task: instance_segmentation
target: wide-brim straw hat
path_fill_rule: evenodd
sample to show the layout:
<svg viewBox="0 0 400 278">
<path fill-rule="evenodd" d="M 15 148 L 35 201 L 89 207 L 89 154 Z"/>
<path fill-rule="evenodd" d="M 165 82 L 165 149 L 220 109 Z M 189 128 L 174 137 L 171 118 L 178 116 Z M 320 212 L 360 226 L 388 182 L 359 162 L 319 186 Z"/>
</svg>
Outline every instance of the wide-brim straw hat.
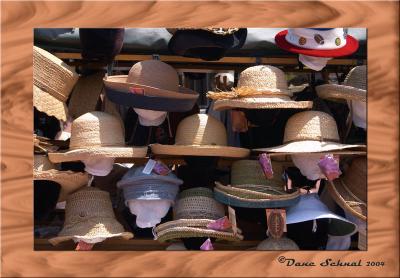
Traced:
<svg viewBox="0 0 400 278">
<path fill-rule="evenodd" d="M 367 93 L 366 89 L 367 85 L 367 65 L 355 67 L 349 72 L 344 81 L 343 85 L 333 84 L 327 84 L 321 85 L 316 87 L 316 89 L 318 96 L 325 99 L 334 100 L 352 100 L 366 102 L 367 100 Z"/>
<path fill-rule="evenodd" d="M 293 53 L 316 57 L 338 57 L 351 55 L 352 53 L 356 52 L 359 46 L 357 39 L 347 34 L 343 28 L 290 28 L 292 29 L 280 31 L 275 37 L 275 42 L 278 46 L 280 48 Z"/>
<path fill-rule="evenodd" d="M 207 228 L 207 225 L 216 220 L 225 216 L 225 210 L 222 204 L 218 203 L 213 197 L 213 194 L 211 190 L 206 188 L 193 188 L 183 191 L 179 196 L 179 198 L 174 208 L 174 220 L 158 225 L 155 229 L 155 237 L 158 241 L 163 242 L 176 239 L 199 237 L 206 237 L 215 238 L 219 240 L 234 241 L 238 241 L 244 239 L 239 228 L 237 235 L 230 229 L 226 231 L 218 231 Z"/>
<path fill-rule="evenodd" d="M 180 122 L 178 126 L 174 145 L 170 145 L 154 144 L 150 145 L 152 153 L 159 155 L 197 156 L 233 157 L 241 158 L 242 157 L 246 157 L 250 154 L 250 150 L 243 148 L 227 146 L 227 136 L 225 126 L 219 121 L 211 116 L 204 114 L 197 114 L 185 118 Z"/>
<path fill-rule="evenodd" d="M 346 219 L 330 211 L 326 205 L 320 201 L 318 194 L 314 193 L 310 194 L 301 195 L 300 200 L 297 204 L 288 208 L 286 214 L 286 224 L 293 224 L 302 222 L 315 220 L 322 219 L 329 219 L 328 234 L 334 236 L 350 236 L 357 232 L 357 225 Z"/>
<path fill-rule="evenodd" d="M 68 197 L 66 207 L 66 216 L 63 228 L 58 236 L 49 240 L 51 244 L 55 245 L 61 242 L 73 239 L 88 240 L 99 238 L 103 238 L 120 237 L 127 240 L 133 237 L 133 234 L 129 232 L 125 232 L 123 227 L 116 219 L 113 211 L 109 193 L 92 187 L 87 187 L 73 194 Z"/>
<path fill-rule="evenodd" d="M 68 151 L 62 152 L 56 152 L 48 154 L 51 161 L 55 163 L 69 161 L 76 161 L 96 157 L 100 158 L 102 157 L 106 158 L 145 157 L 147 153 L 147 147 L 131 147 L 125 146 L 124 132 L 121 123 L 117 117 L 100 111 L 95 111 L 84 114 L 73 121 L 71 129 L 70 148 Z"/>
<path fill-rule="evenodd" d="M 366 147 L 365 145 L 350 144 L 344 144 L 340 143 L 340 138 L 338 132 L 336 123 L 333 117 L 324 112 L 316 111 L 306 111 L 297 113 L 288 119 L 285 129 L 283 144 L 275 147 L 255 149 L 252 151 L 262 152 L 266 152 L 286 154 L 305 153 L 321 153 L 325 152 L 344 153 L 365 153 Z"/>
<path fill-rule="evenodd" d="M 60 120 L 67 121 L 68 111 L 66 104 L 65 104 L 72 90 L 78 79 L 78 75 L 73 68 L 64 63 L 63 61 L 50 53 L 35 46 L 33 48 L 33 105 L 40 111 L 45 113 L 50 116 L 53 116 Z"/>
<path fill-rule="evenodd" d="M 281 175 L 283 171 L 283 164 L 275 161 L 272 164 L 274 175 L 272 179 L 267 179 L 264 174 L 259 162 L 255 160 L 241 160 L 233 162 L 231 172 L 231 186 L 225 186 L 217 182 L 214 191 L 215 198 L 220 202 L 235 207 L 260 208 L 265 208 L 288 207 L 294 205 L 299 201 L 300 193 L 298 190 L 294 192 L 290 193 L 285 192 L 284 187 L 284 183 L 281 178 Z"/>
<path fill-rule="evenodd" d="M 107 76 L 103 79 L 107 96 L 112 102 L 122 105 L 151 110 L 173 112 L 185 112 L 191 110 L 195 104 L 199 95 L 194 91 L 179 85 L 179 78 L 175 69 L 169 65 L 159 60 L 149 60 L 135 63 L 130 70 L 128 75 Z"/>
<path fill-rule="evenodd" d="M 215 100 L 214 106 L 214 110 L 222 110 L 235 108 L 254 109 L 278 109 L 282 108 L 295 109 L 307 109 L 312 108 L 313 102 L 311 101 L 296 101 L 291 99 L 293 92 L 290 92 L 288 88 L 284 72 L 277 67 L 266 65 L 260 65 L 247 68 L 239 75 L 238 87 L 229 92 L 209 92 L 207 96 L 210 98 Z"/>
<path fill-rule="evenodd" d="M 351 214 L 361 220 L 366 221 L 367 219 L 367 203 L 366 205 L 367 197 L 367 161 L 366 157 L 360 157 L 354 159 L 344 175 L 338 179 L 332 181 L 328 187 L 328 189 L 335 202 L 347 212 Z"/>
<path fill-rule="evenodd" d="M 282 250 L 291 251 L 300 250 L 297 244 L 292 240 L 286 237 L 281 237 L 283 238 L 268 238 L 262 241 L 257 245 L 256 250 L 260 251 L 263 250 L 275 251 Z"/>
<path fill-rule="evenodd" d="M 82 187 L 87 185 L 89 180 L 88 173 L 68 171 L 60 171 L 56 169 L 55 165 L 48 160 L 47 156 L 41 155 L 34 155 L 34 165 L 33 176 L 34 180 L 46 180 L 53 181 L 61 185 L 61 190 L 58 202 L 65 201 L 68 195 Z"/>
</svg>

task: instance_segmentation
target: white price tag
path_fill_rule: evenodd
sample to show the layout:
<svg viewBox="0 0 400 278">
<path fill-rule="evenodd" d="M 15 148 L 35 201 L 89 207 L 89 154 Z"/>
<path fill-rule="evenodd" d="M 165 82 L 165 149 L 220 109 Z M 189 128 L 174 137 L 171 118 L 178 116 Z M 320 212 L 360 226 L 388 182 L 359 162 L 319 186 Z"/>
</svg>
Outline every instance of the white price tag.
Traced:
<svg viewBox="0 0 400 278">
<path fill-rule="evenodd" d="M 145 174 L 149 175 L 152 171 L 155 165 L 156 165 L 156 161 L 151 159 L 149 159 L 147 163 L 142 172 Z"/>
</svg>

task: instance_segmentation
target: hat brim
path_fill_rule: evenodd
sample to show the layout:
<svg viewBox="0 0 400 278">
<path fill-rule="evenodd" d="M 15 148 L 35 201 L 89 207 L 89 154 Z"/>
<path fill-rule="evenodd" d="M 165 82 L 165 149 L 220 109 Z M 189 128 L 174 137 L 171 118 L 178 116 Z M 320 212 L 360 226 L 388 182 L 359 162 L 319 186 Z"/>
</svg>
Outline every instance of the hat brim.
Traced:
<svg viewBox="0 0 400 278">
<path fill-rule="evenodd" d="M 231 99 L 220 100 L 216 100 L 214 104 L 214 110 L 219 111 L 223 110 L 236 108 L 251 109 L 310 109 L 313 105 L 313 101 L 299 101 L 285 100 L 279 99 L 275 101 L 271 98 L 264 98 L 256 97 L 258 98 L 250 97 L 245 98 Z"/>
<path fill-rule="evenodd" d="M 330 182 L 330 186 L 328 186 L 328 190 L 330 194 L 337 204 L 343 209 L 359 219 L 363 221 L 367 221 L 367 207 L 361 204 L 357 204 L 358 200 L 357 200 L 348 193 L 347 192 L 343 185 L 343 180 L 339 179 Z"/>
<path fill-rule="evenodd" d="M 64 152 L 48 153 L 49 159 L 52 163 L 57 163 L 69 161 L 77 161 L 86 159 L 90 157 L 96 157 L 119 158 L 130 158 L 134 157 L 137 158 L 145 157 L 147 153 L 147 146 L 145 147 L 104 147 L 81 149 L 76 149 Z"/>
<path fill-rule="evenodd" d="M 68 109 L 65 103 L 59 100 L 48 93 L 44 91 L 38 87 L 34 85 L 33 86 L 33 104 L 36 109 L 47 114 L 49 116 L 53 116 L 57 118 L 59 120 L 66 121 L 68 116 Z"/>
<path fill-rule="evenodd" d="M 238 241 L 243 240 L 243 236 L 240 234 L 235 234 L 230 231 L 218 231 L 206 228 L 207 224 L 213 221 L 208 219 L 179 219 L 181 220 L 170 221 L 162 224 L 156 227 L 155 229 L 158 241 L 163 242 L 175 239 L 187 238 L 198 237 L 207 237 L 214 238 L 222 240 L 231 241 Z"/>
<path fill-rule="evenodd" d="M 353 37 L 347 34 L 346 41 L 346 45 L 341 48 L 336 49 L 324 50 L 311 49 L 301 48 L 290 43 L 285 38 L 289 30 L 285 30 L 278 33 L 275 37 L 275 42 L 280 48 L 293 53 L 301 54 L 309 56 L 318 57 L 329 57 L 331 58 L 336 57 L 347 56 L 352 54 L 358 50 L 359 44 L 357 40 Z"/>
<path fill-rule="evenodd" d="M 171 185 L 180 185 L 184 182 L 180 179 L 172 177 L 159 175 L 155 176 L 148 175 L 150 176 L 143 176 L 124 179 L 121 179 L 117 184 L 117 188 L 122 188 L 128 186 L 141 185 L 149 182 L 157 184 L 165 184 L 166 186 Z"/>
<path fill-rule="evenodd" d="M 273 199 L 274 198 L 268 199 L 259 199 L 243 198 L 229 193 L 218 188 L 214 188 L 214 195 L 216 200 L 222 203 L 227 205 L 236 207 L 253 208 L 272 208 L 289 207 L 294 205 L 300 200 L 300 195 L 297 191 L 297 194 L 287 194 L 287 196 L 281 196 L 285 198 Z"/>
<path fill-rule="evenodd" d="M 367 100 L 366 90 L 361 89 L 350 86 L 341 85 L 333 84 L 323 84 L 325 85 L 320 85 L 315 88 L 319 97 L 330 100 L 354 100 L 359 101 L 366 102 Z"/>
<path fill-rule="evenodd" d="M 106 219 L 97 217 L 97 218 L 91 219 L 77 223 L 72 223 L 64 226 L 57 237 L 49 239 L 49 242 L 54 245 L 56 245 L 61 242 L 70 240 L 75 237 L 79 237 L 81 239 L 92 239 L 100 237 L 105 238 L 120 237 L 126 240 L 133 238 L 133 234 L 129 232 L 124 232 L 122 225 L 115 219 Z"/>
<path fill-rule="evenodd" d="M 115 103 L 126 106 L 130 106 L 135 108 L 139 108 L 158 111 L 175 112 L 183 112 L 190 111 L 197 101 L 199 94 L 193 90 L 180 86 L 177 91 L 171 91 L 153 87 L 127 82 L 127 75 L 120 75 L 118 76 L 114 76 L 104 77 L 103 81 L 104 81 L 106 93 L 109 100 Z M 135 94 L 129 91 L 131 87 L 143 89 L 144 94 Z"/>
<path fill-rule="evenodd" d="M 221 146 L 201 145 L 203 146 L 197 145 L 171 145 L 153 144 L 149 146 L 151 147 L 152 153 L 160 155 L 166 155 L 189 156 L 204 156 L 227 157 L 235 157 L 240 158 L 249 156 L 250 150 L 248 149 L 235 147 Z"/>
<path fill-rule="evenodd" d="M 306 153 L 312 153 L 333 152 L 337 153 L 337 152 L 342 150 L 346 150 L 346 153 L 350 153 L 353 151 L 358 154 L 358 153 L 366 151 L 366 145 L 356 145 L 344 144 L 332 142 L 324 142 L 309 140 L 301 141 L 287 143 L 277 147 L 265 148 L 253 149 L 253 151 L 258 152 L 267 152 L 287 154 Z"/>
<path fill-rule="evenodd" d="M 58 202 L 65 201 L 68 195 L 74 192 L 80 188 L 87 185 L 89 180 L 88 173 L 68 171 L 60 171 L 53 169 L 52 170 L 42 171 L 34 171 L 33 176 L 34 180 L 46 180 L 53 181 L 61 185 L 61 190 Z"/>
<path fill-rule="evenodd" d="M 358 228 L 357 225 L 346 219 L 332 212 L 327 208 L 325 204 L 321 202 L 317 194 L 315 193 L 311 193 L 313 194 L 301 195 L 299 202 L 295 205 L 288 208 L 287 213 L 286 224 L 293 224 L 308 221 L 320 219 L 330 219 L 330 222 L 328 234 L 334 236 L 350 236 L 357 232 Z"/>
</svg>

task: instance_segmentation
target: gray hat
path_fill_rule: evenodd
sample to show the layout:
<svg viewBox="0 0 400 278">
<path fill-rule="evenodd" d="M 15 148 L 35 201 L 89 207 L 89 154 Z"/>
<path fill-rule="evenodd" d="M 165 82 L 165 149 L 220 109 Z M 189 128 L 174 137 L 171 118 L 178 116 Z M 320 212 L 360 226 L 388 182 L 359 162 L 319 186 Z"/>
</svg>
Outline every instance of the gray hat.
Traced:
<svg viewBox="0 0 400 278">
<path fill-rule="evenodd" d="M 301 195 L 300 201 L 295 205 L 288 208 L 287 213 L 286 224 L 292 224 L 307 221 L 321 219 L 329 219 L 329 229 L 328 234 L 335 236 L 349 236 L 357 232 L 357 225 L 346 219 L 330 211 L 326 205 L 320 201 L 318 194 L 307 194 L 305 195 Z"/>
<path fill-rule="evenodd" d="M 123 188 L 124 197 L 125 201 L 132 200 L 169 200 L 174 201 L 178 192 L 179 186 L 184 182 L 177 178 L 172 172 L 165 176 L 160 175 L 153 173 L 147 174 L 143 173 L 144 166 L 138 167 L 133 166 L 122 178 L 117 184 L 118 188 Z"/>
</svg>

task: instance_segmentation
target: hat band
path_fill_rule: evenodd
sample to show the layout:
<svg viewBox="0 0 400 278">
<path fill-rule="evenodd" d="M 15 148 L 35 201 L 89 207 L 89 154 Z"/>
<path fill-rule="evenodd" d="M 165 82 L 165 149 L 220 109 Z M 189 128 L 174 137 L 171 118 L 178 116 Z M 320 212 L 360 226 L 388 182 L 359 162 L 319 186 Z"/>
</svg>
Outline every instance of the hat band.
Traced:
<svg viewBox="0 0 400 278">
<path fill-rule="evenodd" d="M 249 97 L 253 97 L 257 96 L 262 97 L 285 97 L 290 100 L 290 94 L 286 92 L 279 89 L 274 88 L 268 89 L 259 89 L 248 87 L 239 87 L 237 88 L 233 88 L 232 91 L 228 92 L 211 92 L 211 91 L 207 93 L 207 97 L 214 100 L 229 99 L 242 98 Z"/>
<path fill-rule="evenodd" d="M 62 102 L 66 102 L 68 98 L 68 96 L 66 96 L 58 92 L 53 90 L 47 86 L 40 84 L 36 84 L 41 82 L 36 81 L 36 83 L 34 80 L 34 86 L 35 86 L 54 97 L 58 100 Z"/>
<path fill-rule="evenodd" d="M 124 148 L 129 146 L 125 146 L 125 143 L 123 142 L 118 142 L 120 143 L 104 144 L 98 144 L 84 145 L 77 145 L 71 144 L 70 146 L 70 150 L 81 149 L 93 149 L 107 147 L 116 147 L 120 148 L 122 147 Z"/>
<path fill-rule="evenodd" d="M 301 138 L 292 140 L 286 140 L 285 139 L 284 144 L 297 142 L 302 141 L 314 141 L 325 142 L 340 143 L 340 140 L 336 139 L 328 138 L 326 138 L 319 136 L 315 137 L 305 138 Z"/>
</svg>

